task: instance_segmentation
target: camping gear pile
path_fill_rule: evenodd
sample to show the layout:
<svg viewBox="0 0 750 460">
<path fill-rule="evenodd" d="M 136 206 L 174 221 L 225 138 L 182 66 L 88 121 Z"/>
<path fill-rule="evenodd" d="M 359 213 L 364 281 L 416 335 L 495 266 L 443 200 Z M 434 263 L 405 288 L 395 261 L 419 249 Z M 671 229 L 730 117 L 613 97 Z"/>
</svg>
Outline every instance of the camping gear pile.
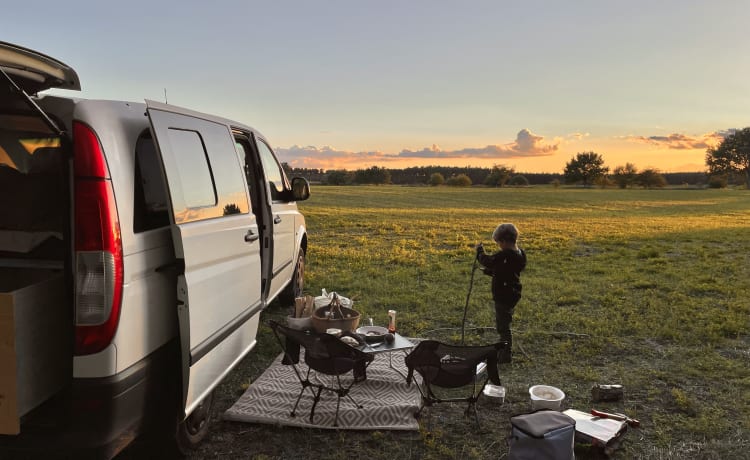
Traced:
<svg viewBox="0 0 750 460">
<path fill-rule="evenodd" d="M 290 328 L 298 330 L 308 330 L 313 329 L 317 332 L 323 333 L 330 329 L 337 329 L 343 332 L 351 332 L 357 328 L 361 317 L 360 313 L 352 308 L 352 300 L 333 292 L 323 289 L 321 295 L 315 297 L 308 295 L 296 298 L 292 312 L 287 318 L 287 324 Z"/>
</svg>

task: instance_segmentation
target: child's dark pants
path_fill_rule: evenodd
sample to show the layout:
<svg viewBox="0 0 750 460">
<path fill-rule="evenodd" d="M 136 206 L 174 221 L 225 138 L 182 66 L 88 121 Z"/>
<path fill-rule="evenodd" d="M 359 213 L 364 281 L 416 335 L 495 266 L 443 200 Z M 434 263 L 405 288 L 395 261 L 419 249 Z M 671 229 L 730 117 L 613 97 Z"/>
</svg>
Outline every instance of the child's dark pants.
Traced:
<svg viewBox="0 0 750 460">
<path fill-rule="evenodd" d="M 511 304 L 501 301 L 495 301 L 496 321 L 496 328 L 501 340 L 506 341 L 510 344 L 512 344 L 512 336 L 510 326 L 512 322 L 512 318 L 515 305 L 515 302 Z"/>
<path fill-rule="evenodd" d="M 510 362 L 510 355 L 512 343 L 512 335 L 510 327 L 511 326 L 514 309 L 517 301 L 513 302 L 501 301 L 495 300 L 496 324 L 496 329 L 500 337 L 500 341 L 506 341 L 508 345 L 507 349 L 501 350 L 498 357 L 500 362 Z"/>
</svg>

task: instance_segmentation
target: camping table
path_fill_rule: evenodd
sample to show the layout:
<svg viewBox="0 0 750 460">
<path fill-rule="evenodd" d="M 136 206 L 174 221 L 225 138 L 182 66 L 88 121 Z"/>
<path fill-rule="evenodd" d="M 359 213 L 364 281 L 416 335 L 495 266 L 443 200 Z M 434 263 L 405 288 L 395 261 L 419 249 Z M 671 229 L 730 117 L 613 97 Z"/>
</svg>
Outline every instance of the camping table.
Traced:
<svg viewBox="0 0 750 460">
<path fill-rule="evenodd" d="M 397 333 L 394 333 L 395 340 L 391 343 L 386 343 L 385 341 L 371 344 L 367 343 L 359 347 L 360 350 L 366 353 L 375 354 L 388 353 L 389 367 L 406 379 L 406 375 L 399 369 L 393 366 L 392 361 L 393 352 L 402 351 L 405 355 L 408 350 L 413 349 L 416 345 L 415 343 Z"/>
</svg>

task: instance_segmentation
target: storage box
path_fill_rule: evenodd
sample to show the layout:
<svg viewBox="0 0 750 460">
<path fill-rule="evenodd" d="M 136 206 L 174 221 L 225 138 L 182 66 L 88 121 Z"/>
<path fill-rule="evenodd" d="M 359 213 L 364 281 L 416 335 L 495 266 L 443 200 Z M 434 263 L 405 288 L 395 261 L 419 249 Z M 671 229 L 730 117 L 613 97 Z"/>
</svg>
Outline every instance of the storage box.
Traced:
<svg viewBox="0 0 750 460">
<path fill-rule="evenodd" d="M 511 417 L 511 434 L 509 440 L 509 447 L 508 460 L 574 460 L 575 420 L 567 415 L 551 410 L 541 410 L 532 413 L 519 415 Z"/>
<path fill-rule="evenodd" d="M 72 374 L 72 350 L 73 330 L 70 297 L 66 293 L 61 270 L 2 267 L 0 271 L 0 434 L 19 434 L 22 417 L 61 389 L 70 381 Z"/>
</svg>

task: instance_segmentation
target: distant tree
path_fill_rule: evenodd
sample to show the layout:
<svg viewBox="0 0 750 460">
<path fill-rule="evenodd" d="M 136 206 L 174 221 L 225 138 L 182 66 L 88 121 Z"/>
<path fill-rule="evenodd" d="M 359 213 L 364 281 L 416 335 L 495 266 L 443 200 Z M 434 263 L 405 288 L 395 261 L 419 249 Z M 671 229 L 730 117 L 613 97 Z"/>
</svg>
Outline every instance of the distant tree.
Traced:
<svg viewBox="0 0 750 460">
<path fill-rule="evenodd" d="M 489 175 L 485 179 L 483 183 L 488 186 L 497 187 L 503 187 L 506 183 L 514 173 L 514 168 L 509 168 L 504 165 L 494 165 L 491 170 Z"/>
<path fill-rule="evenodd" d="M 361 184 L 373 184 L 378 185 L 391 183 L 391 176 L 389 171 L 383 167 L 373 166 L 366 169 L 358 169 L 354 175 L 354 182 Z"/>
<path fill-rule="evenodd" d="M 645 188 L 663 188 L 667 183 L 665 177 L 656 169 L 652 168 L 648 168 L 640 172 L 637 177 L 637 183 Z"/>
<path fill-rule="evenodd" d="M 619 166 L 615 167 L 612 173 L 612 178 L 619 188 L 624 189 L 634 184 L 636 180 L 638 172 L 636 167 L 631 163 L 627 163 L 623 166 Z"/>
<path fill-rule="evenodd" d="M 576 183 L 580 182 L 585 186 L 589 186 L 594 183 L 594 179 L 600 176 L 607 174 L 608 168 L 604 166 L 604 158 L 599 154 L 592 151 L 579 153 L 566 164 L 564 171 L 564 176 L 566 183 Z"/>
<path fill-rule="evenodd" d="M 746 187 L 750 190 L 750 127 L 746 127 L 725 138 L 717 148 L 708 148 L 706 156 L 706 163 L 711 175 L 718 175 L 732 173 L 738 173 L 744 175 Z"/>
<path fill-rule="evenodd" d="M 429 184 L 432 186 L 437 186 L 442 185 L 446 182 L 442 174 L 438 172 L 437 172 L 430 174 Z"/>
<path fill-rule="evenodd" d="M 353 173 L 346 170 L 332 170 L 327 172 L 326 184 L 331 185 L 347 185 L 352 183 L 353 179 Z"/>
<path fill-rule="evenodd" d="M 460 175 L 450 177 L 446 182 L 446 185 L 452 186 L 463 187 L 471 186 L 472 182 L 471 178 L 465 174 L 458 174 Z"/>
<path fill-rule="evenodd" d="M 509 179 L 508 184 L 512 186 L 528 186 L 529 184 L 529 180 L 523 175 L 516 175 Z"/>
</svg>

